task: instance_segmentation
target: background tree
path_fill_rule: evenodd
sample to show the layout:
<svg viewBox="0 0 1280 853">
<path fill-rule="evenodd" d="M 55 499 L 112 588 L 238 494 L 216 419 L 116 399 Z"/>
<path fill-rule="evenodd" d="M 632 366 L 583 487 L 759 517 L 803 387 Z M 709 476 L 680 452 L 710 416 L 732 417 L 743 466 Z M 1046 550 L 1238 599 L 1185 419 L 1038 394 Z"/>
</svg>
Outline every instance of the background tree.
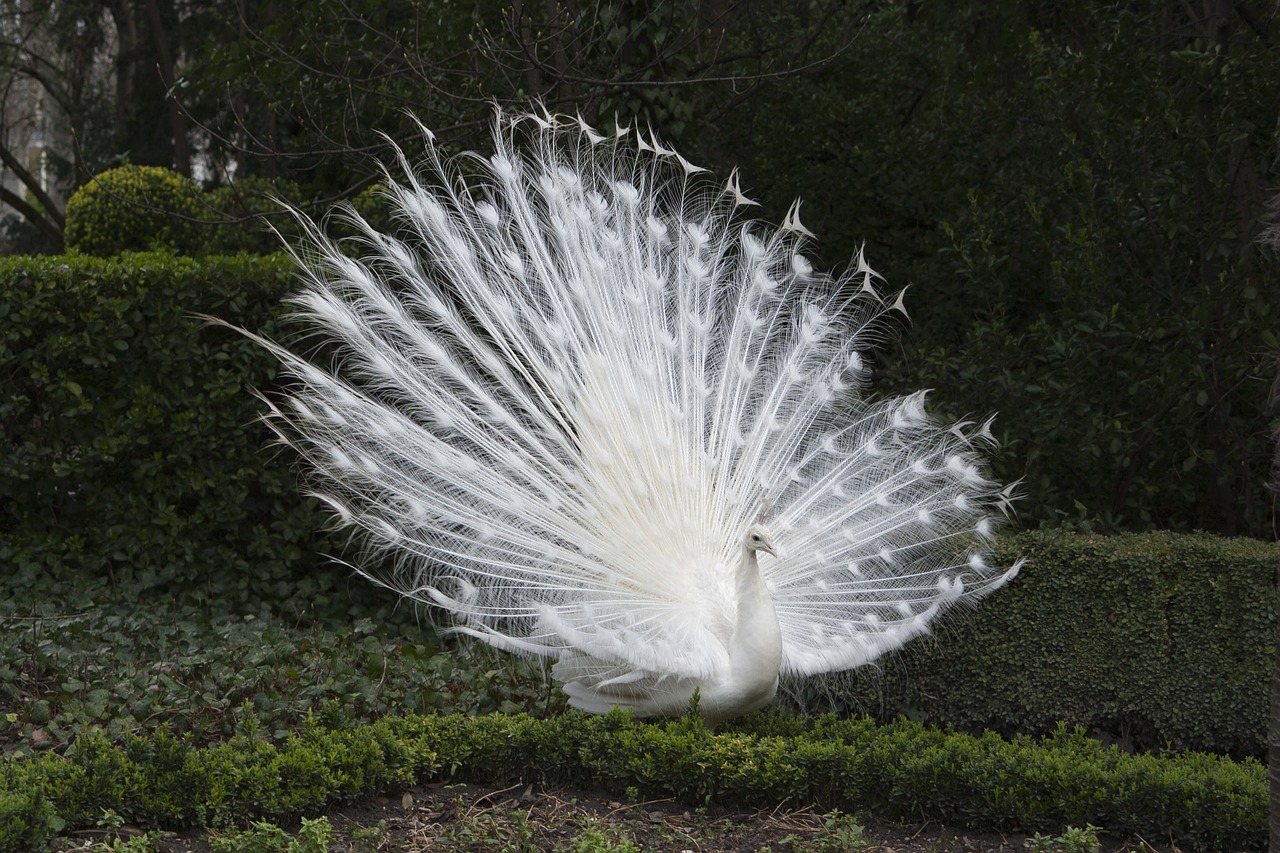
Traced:
<svg viewBox="0 0 1280 853">
<path fill-rule="evenodd" d="M 388 152 L 387 137 L 411 147 L 421 118 L 439 135 L 461 141 L 486 126 L 494 103 L 526 105 L 533 100 L 601 122 L 636 122 L 656 128 L 669 140 L 692 145 L 695 126 L 748 101 L 762 85 L 819 71 L 848 48 L 865 13 L 859 5 L 823 0 L 795 12 L 788 3 L 721 0 L 528 3 L 483 2 L 463 9 L 440 0 L 311 0 L 301 3 L 218 3 L 207 0 L 0 0 L 0 73 L 9 81 L 7 114 L 28 113 L 0 152 L 23 189 L 0 198 L 45 238 L 43 248 L 58 248 L 64 198 L 94 174 L 120 163 L 164 166 L 212 185 L 251 175 L 295 181 L 314 199 L 324 201 L 351 194 L 373 179 Z M 36 144 L 45 167 L 32 169 L 26 151 Z"/>
<path fill-rule="evenodd" d="M 1274 639 L 1275 652 L 1270 692 L 1270 710 L 1268 730 L 1267 760 L 1270 789 L 1269 812 L 1269 850 L 1280 852 L 1280 619 L 1278 619 Z M 1280 350 L 1273 354 L 1274 375 L 1269 397 L 1272 419 L 1272 438 L 1275 443 L 1269 487 L 1273 492 L 1280 493 Z M 1271 199 L 1267 225 L 1261 236 L 1261 243 L 1275 252 L 1280 250 L 1280 194 Z M 1276 567 L 1276 612 L 1280 615 L 1280 563 Z"/>
<path fill-rule="evenodd" d="M 123 159 L 189 169 L 206 187 L 235 181 L 238 216 L 262 215 L 262 182 L 322 210 L 374 182 L 392 140 L 413 150 L 419 118 L 455 148 L 488 123 L 493 102 L 527 106 L 534 98 L 608 128 L 615 121 L 653 127 L 694 160 L 722 174 L 741 164 L 744 182 L 775 216 L 800 196 L 822 266 L 839 266 L 862 245 L 893 286 L 915 284 L 908 302 L 915 321 L 881 387 L 935 386 L 935 405 L 956 416 L 1001 411 L 999 477 L 1026 479 L 1025 522 L 1101 529 L 1196 528 L 1274 538 L 1277 496 L 1265 487 L 1272 452 L 1265 404 L 1277 288 L 1256 242 L 1265 191 L 1271 184 L 1280 96 L 1277 7 L 1262 0 L 1072 4 L 1003 0 L 944 5 L 888 2 L 792 4 L 740 0 L 484 2 L 460 10 L 439 0 L 309 0 L 297 3 L 111 0 L 12 1 L 0 71 L 56 92 L 72 145 L 66 171 L 74 182 Z M 59 232 L 57 197 L 39 200 L 39 176 L 27 169 L 32 191 L 3 197 L 50 239 Z M 238 246 L 233 234 L 203 243 L 220 251 Z"/>
<path fill-rule="evenodd" d="M 707 0 L 672 3 L 651 0 L 479 3 L 465 9 L 437 0 L 318 0 L 304 4 L 241 4 L 228 26 L 237 37 L 211 43 L 192 78 L 197 83 L 189 109 L 203 118 L 213 156 L 253 172 L 291 178 L 341 190 L 371 179 L 389 152 L 386 137 L 412 147 L 421 119 L 442 139 L 465 142 L 488 125 L 494 103 L 527 106 L 533 100 L 601 124 L 638 122 L 659 130 L 667 140 L 689 143 L 699 125 L 743 102 L 765 84 L 817 72 L 850 46 L 863 14 L 859 5 L 822 0 L 798 14 L 785 3 Z"/>
<path fill-rule="evenodd" d="M 1029 498 L 1019 510 L 1030 524 L 1080 523 L 1103 529 L 1164 527 L 1274 536 L 1276 497 L 1264 488 L 1271 456 L 1266 414 L 1267 355 L 1275 350 L 1275 280 L 1256 244 L 1280 98 L 1276 9 L 1261 3 L 1075 5 L 1003 2 L 952 6 L 898 4 L 878 11 L 867 24 L 868 37 L 824 74 L 764 93 L 754 111 L 734 114 L 711 135 L 725 159 L 744 162 L 771 210 L 798 193 L 829 262 L 850 255 L 863 238 L 872 261 L 896 284 L 915 284 L 908 303 L 916 320 L 907 341 L 905 374 L 937 389 L 934 402 L 955 415 L 1003 411 L 1001 477 L 1024 477 Z"/>
<path fill-rule="evenodd" d="M 96 16 L 86 16 L 85 4 L 74 3 L 54 5 L 26 0 L 8 0 L 0 5 L 0 113 L 4 121 L 0 133 L 0 159 L 8 179 L 0 187 L 0 199 L 21 217 L 22 229 L 10 218 L 6 230 L 26 232 L 16 236 L 32 248 L 61 248 L 63 227 L 62 200 L 76 170 L 76 148 L 68 143 L 93 121 L 92 114 L 95 97 L 95 62 L 103 38 Z"/>
<path fill-rule="evenodd" d="M 0 137 L 0 161 L 19 189 L 0 188 L 0 197 L 21 219 L 21 223 L 10 222 L 10 231 L 17 229 L 18 245 L 29 250 L 58 250 L 62 245 L 63 207 L 72 190 L 105 168 L 125 162 L 169 167 L 189 176 L 192 169 L 190 126 L 175 97 L 176 70 L 191 50 L 193 34 L 202 32 L 201 22 L 217 4 L 197 1 L 181 3 L 165 0 L 0 0 L 0 110 L 4 123 Z"/>
</svg>

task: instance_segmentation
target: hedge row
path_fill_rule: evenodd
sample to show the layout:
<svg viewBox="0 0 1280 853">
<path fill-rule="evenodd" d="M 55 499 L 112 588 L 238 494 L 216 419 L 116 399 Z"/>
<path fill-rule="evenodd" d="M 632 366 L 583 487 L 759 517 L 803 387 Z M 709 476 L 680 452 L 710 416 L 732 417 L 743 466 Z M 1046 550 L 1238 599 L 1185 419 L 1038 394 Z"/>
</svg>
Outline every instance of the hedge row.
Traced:
<svg viewBox="0 0 1280 853">
<path fill-rule="evenodd" d="M 743 728 L 713 735 L 692 717 L 659 726 L 636 724 L 617 711 L 603 718 L 571 714 L 547 720 L 519 717 L 410 716 L 357 726 L 313 724 L 279 747 L 259 737 L 252 727 L 227 743 L 201 748 L 164 733 L 115 745 L 100 734 L 84 735 L 67 754 L 0 763 L 0 851 L 34 849 L 59 830 L 88 827 L 108 808 L 138 825 L 171 829 L 297 818 L 390 787 L 441 779 L 601 786 L 618 794 L 633 786 L 645 796 L 677 798 L 685 802 L 768 807 L 790 799 L 823 807 L 870 811 L 881 818 L 942 821 L 977 828 L 1051 832 L 1091 823 L 1118 837 L 1171 838 L 1182 849 L 1260 851 L 1265 845 L 1267 786 L 1262 765 L 1199 754 L 1176 757 L 1133 756 L 1062 728 L 1044 741 L 948 734 L 903 720 L 882 728 L 865 719 L 822 719 L 806 730 L 791 720 L 756 717 L 756 731 Z"/>
<path fill-rule="evenodd" d="M 231 598 L 285 601 L 311 572 L 324 516 L 298 494 L 296 474 L 288 462 L 265 451 L 267 430 L 256 422 L 260 406 L 245 386 L 270 387 L 276 370 L 272 358 L 242 336 L 204 323 L 195 314 L 210 314 L 271 335 L 282 297 L 293 287 L 294 271 L 282 257 L 234 257 L 197 262 L 164 254 L 141 254 L 106 260 L 81 257 L 3 259 L 0 263 L 0 560 L 10 572 L 76 571 L 86 578 L 106 578 L 127 589 L 197 597 L 231 607 Z"/>
<path fill-rule="evenodd" d="M 1093 733 L 1128 747 L 1198 749 L 1261 757 L 1266 753 L 1270 679 L 1273 666 L 1277 571 L 1280 567 L 1280 545 L 1253 540 L 1164 533 L 1106 536 L 1040 532 L 1005 538 L 998 557 L 1006 565 L 1019 553 L 1031 558 L 1017 578 L 970 613 L 942 622 L 935 637 L 914 642 L 903 654 L 884 660 L 880 670 L 836 681 L 836 690 L 809 699 L 840 710 L 889 717 L 900 713 L 973 731 L 1048 733 L 1062 720 L 1085 726 Z"/>
</svg>

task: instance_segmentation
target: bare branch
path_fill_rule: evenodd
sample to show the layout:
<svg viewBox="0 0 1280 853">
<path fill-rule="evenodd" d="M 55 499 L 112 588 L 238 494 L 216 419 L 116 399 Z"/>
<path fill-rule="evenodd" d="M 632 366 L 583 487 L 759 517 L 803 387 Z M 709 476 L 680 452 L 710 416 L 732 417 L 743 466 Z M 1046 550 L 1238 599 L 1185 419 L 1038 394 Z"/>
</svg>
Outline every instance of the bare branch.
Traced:
<svg viewBox="0 0 1280 853">
<path fill-rule="evenodd" d="M 60 216 L 57 221 L 53 221 L 50 216 L 44 215 L 49 211 L 42 211 L 34 207 L 23 198 L 7 188 L 0 186 L 0 201 L 9 205 L 22 214 L 23 218 L 35 226 L 51 241 L 53 245 L 60 248 L 63 244 L 63 223 Z"/>
</svg>

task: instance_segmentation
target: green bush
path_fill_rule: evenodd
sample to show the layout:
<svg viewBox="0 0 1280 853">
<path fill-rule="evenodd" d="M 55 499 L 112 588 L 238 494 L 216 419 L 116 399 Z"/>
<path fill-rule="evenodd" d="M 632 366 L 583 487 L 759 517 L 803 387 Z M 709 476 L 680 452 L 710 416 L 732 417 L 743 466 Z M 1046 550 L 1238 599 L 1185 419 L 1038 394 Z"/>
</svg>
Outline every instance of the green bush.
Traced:
<svg viewBox="0 0 1280 853">
<path fill-rule="evenodd" d="M 385 184 L 373 184 L 354 197 L 351 202 L 353 208 L 364 220 L 383 233 L 393 233 L 396 227 L 392 206 L 390 202 L 385 196 L 386 188 Z"/>
<path fill-rule="evenodd" d="M 305 193 L 297 183 L 249 176 L 206 191 L 174 171 L 160 167 L 126 166 L 105 171 L 80 188 L 67 203 L 66 247 L 96 257 L 111 257 L 126 251 L 164 250 L 187 256 L 215 256 L 241 253 L 272 254 L 301 239 L 302 230 L 280 201 L 299 204 Z M 395 229 L 390 208 L 375 184 L 351 199 L 352 207 L 382 231 Z M 340 218 L 329 219 L 327 225 L 337 237 L 351 237 L 357 233 Z"/>
<path fill-rule="evenodd" d="M 206 218 L 209 222 L 205 250 L 212 254 L 232 254 L 243 251 L 258 254 L 271 254 L 282 249 L 281 239 L 270 225 L 286 226 L 279 198 L 292 198 L 298 195 L 298 188 L 293 184 L 277 186 L 268 180 L 250 176 L 207 191 L 204 196 L 207 207 Z"/>
<path fill-rule="evenodd" d="M 50 585 L 54 576 L 78 578 L 77 585 L 110 582 L 139 595 L 149 590 L 230 608 L 236 601 L 281 603 L 306 590 L 302 583 L 338 582 L 339 572 L 315 572 L 317 532 L 326 522 L 313 503 L 300 496 L 289 458 L 264 452 L 269 433 L 256 421 L 261 406 L 248 390 L 272 386 L 276 360 L 251 341 L 225 328 L 209 326 L 194 314 L 203 313 L 270 334 L 284 294 L 292 287 L 294 268 L 284 257 L 215 259 L 200 263 L 162 253 L 104 260 L 77 257 L 0 260 L 0 558 L 8 572 Z"/>
<path fill-rule="evenodd" d="M 280 251 L 284 245 L 296 245 L 304 239 L 304 230 L 283 206 L 281 201 L 307 209 L 302 188 L 292 181 L 276 181 L 250 176 L 208 191 L 205 195 L 207 225 L 204 250 L 211 254 L 245 252 L 264 254 Z M 399 231 L 391 206 L 384 196 L 385 187 L 374 183 L 350 199 L 350 207 L 381 233 L 391 234 Z M 327 232 L 338 241 L 360 236 L 360 232 L 350 224 L 342 213 L 320 217 Z M 324 209 L 323 214 L 340 211 L 342 206 L 335 206 L 332 210 Z M 359 243 L 351 243 L 348 248 L 359 252 Z"/>
<path fill-rule="evenodd" d="M 1181 848 L 1205 850 L 1263 850 L 1266 838 L 1267 780 L 1261 764 L 1205 755 L 1133 756 L 1062 728 L 1043 740 L 950 734 L 903 720 L 881 727 L 865 719 L 822 718 L 809 726 L 760 714 L 714 735 L 695 718 L 648 726 L 617 712 L 599 718 L 572 713 L 544 721 L 518 717 L 411 716 L 364 725 L 310 726 L 280 746 L 262 740 L 252 723 L 227 743 L 201 748 L 162 732 L 153 739 L 130 737 L 121 747 L 88 733 L 64 756 L 49 754 L 19 761 L 0 759 L 0 828 L 12 828 L 0 841 L 0 851 L 29 849 L 46 840 L 61 822 L 73 828 L 91 825 L 106 808 L 141 825 L 174 828 L 289 820 L 398 785 L 447 779 L 602 786 L 613 792 L 748 807 L 772 807 L 787 799 L 824 809 L 867 810 L 884 819 L 938 820 L 977 828 L 1058 833 L 1071 826 L 1094 826 L 1120 837 L 1137 834 L 1174 840 Z M 13 818 L 11 808 L 40 818 L 25 827 Z"/>
<path fill-rule="evenodd" d="M 172 170 L 161 167 L 126 165 L 103 172 L 78 189 L 67 202 L 65 238 L 66 246 L 89 255 L 107 257 L 126 251 L 167 250 L 182 254 L 195 254 L 200 248 L 201 229 L 198 224 L 206 212 L 198 185 Z"/>
<path fill-rule="evenodd" d="M 941 621 L 935 637 L 915 641 L 902 654 L 883 659 L 875 672 L 834 680 L 825 697 L 810 695 L 812 702 L 886 718 L 899 714 L 977 732 L 987 727 L 1006 734 L 1051 732 L 1060 721 L 1082 725 L 1094 733 L 1130 747 L 1196 749 L 1256 756 L 1265 755 L 1275 616 L 1275 574 L 1280 545 L 1252 540 L 1162 533 L 1101 536 L 1038 532 L 1008 538 L 1001 543 L 999 559 L 1007 563 L 1022 553 L 1031 558 L 1018 577 L 972 612 Z"/>
</svg>

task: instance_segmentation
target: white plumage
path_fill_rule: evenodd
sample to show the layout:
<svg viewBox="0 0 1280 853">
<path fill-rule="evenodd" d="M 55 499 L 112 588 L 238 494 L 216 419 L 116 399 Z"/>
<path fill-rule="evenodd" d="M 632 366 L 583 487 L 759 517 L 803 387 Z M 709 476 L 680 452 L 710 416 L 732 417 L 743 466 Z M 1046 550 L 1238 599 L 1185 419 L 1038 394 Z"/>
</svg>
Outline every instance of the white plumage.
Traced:
<svg viewBox="0 0 1280 853">
<path fill-rule="evenodd" d="M 369 570 L 373 579 L 404 595 L 446 609 L 460 631 L 510 651 L 550 657 L 572 705 L 595 713 L 626 705 L 638 716 L 680 714 L 698 688 L 702 714 L 715 721 L 760 708 L 773 697 L 779 678 L 855 668 L 919 635 L 944 607 L 983 596 L 1017 572 L 990 569 L 982 557 L 1008 494 L 988 479 L 972 445 L 991 436 L 985 425 L 938 426 L 925 413 L 922 394 L 874 403 L 861 395 L 865 354 L 880 342 L 885 314 L 902 306 L 876 291 L 877 276 L 862 259 L 840 279 L 816 272 L 799 250 L 806 231 L 794 206 L 780 230 L 744 219 L 737 173 L 722 187 L 650 136 L 625 129 L 608 138 L 564 116 L 497 116 L 494 155 L 445 162 L 427 133 L 428 160 L 388 184 L 399 229 L 384 235 L 350 214 L 363 235 L 357 261 L 314 228 L 298 255 L 308 278 L 295 313 L 332 343 L 331 371 L 265 340 L 296 380 L 268 421 L 307 460 L 316 494 L 372 545 L 397 555 L 389 570 Z"/>
</svg>

